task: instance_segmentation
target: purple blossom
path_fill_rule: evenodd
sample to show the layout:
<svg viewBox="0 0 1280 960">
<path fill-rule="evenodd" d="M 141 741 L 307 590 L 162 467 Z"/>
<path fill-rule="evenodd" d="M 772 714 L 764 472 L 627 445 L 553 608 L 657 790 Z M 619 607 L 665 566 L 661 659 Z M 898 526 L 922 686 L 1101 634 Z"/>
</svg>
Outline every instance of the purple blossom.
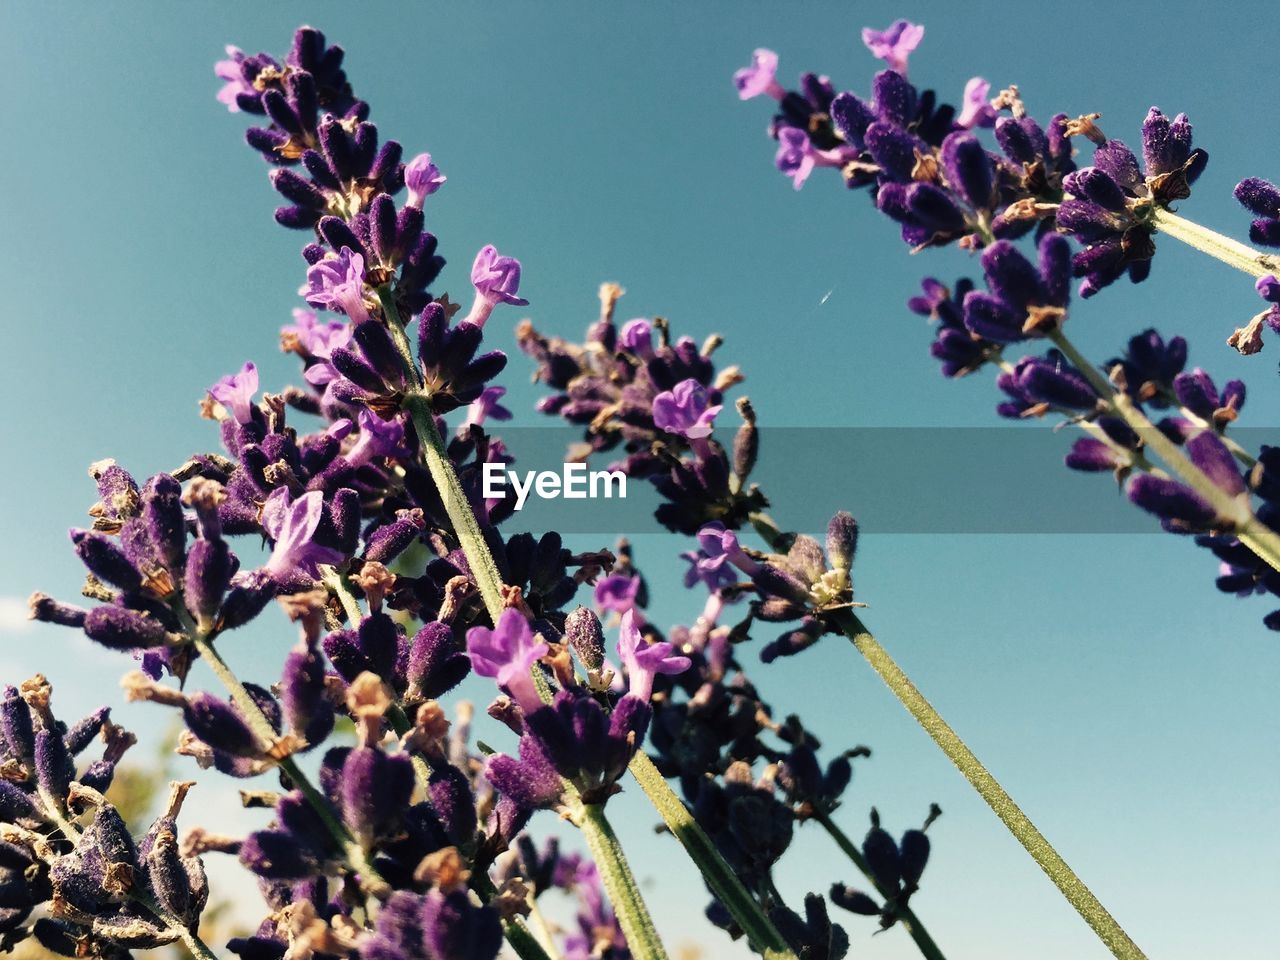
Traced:
<svg viewBox="0 0 1280 960">
<path fill-rule="evenodd" d="M 675 647 L 669 642 L 647 643 L 635 623 L 634 611 L 628 610 L 622 617 L 618 645 L 619 656 L 628 673 L 629 693 L 647 703 L 651 695 L 656 674 L 675 675 L 682 673 L 692 665 L 689 658 L 675 653 Z"/>
<path fill-rule="evenodd" d="M 475 299 L 467 317 L 463 320 L 482 327 L 498 303 L 504 303 L 517 306 L 525 306 L 529 301 L 518 296 L 521 276 L 521 266 L 519 261 L 511 257 L 501 256 L 493 245 L 486 245 L 478 253 L 472 267 L 471 280 L 475 290 Z"/>
<path fill-rule="evenodd" d="M 696 380 L 691 378 L 681 382 L 672 390 L 659 393 L 654 399 L 652 404 L 654 423 L 661 430 L 693 440 L 705 439 L 711 435 L 715 418 L 722 408 L 722 405 L 709 405 L 706 389 Z"/>
<path fill-rule="evenodd" d="M 356 324 L 369 322 L 371 317 L 364 301 L 365 271 L 364 257 L 344 245 L 336 257 L 328 257 L 312 265 L 307 272 L 307 283 L 298 291 L 310 305 L 343 312 Z"/>
<path fill-rule="evenodd" d="M 376 457 L 403 457 L 407 455 L 404 445 L 405 434 L 402 415 L 384 420 L 366 408 L 361 408 L 358 412 L 359 435 L 355 443 L 345 456 L 348 462 L 357 466 L 365 464 Z"/>
<path fill-rule="evenodd" d="M 594 601 L 601 609 L 624 615 L 636 609 L 637 596 L 641 586 L 641 577 L 624 574 L 612 574 L 597 581 L 594 591 Z"/>
<path fill-rule="evenodd" d="M 623 324 L 618 335 L 618 344 L 621 349 L 631 352 L 641 359 L 647 361 L 654 356 L 652 341 L 652 324 L 645 318 L 636 318 Z"/>
<path fill-rule="evenodd" d="M 423 153 L 414 157 L 404 168 L 405 184 L 409 194 L 407 206 L 422 209 L 426 197 L 436 192 L 447 179 L 433 161 L 430 153 Z"/>
<path fill-rule="evenodd" d="M 516 610 L 508 609 L 503 611 L 494 629 L 479 626 L 468 629 L 466 641 L 473 668 L 478 675 L 495 678 L 499 686 L 513 698 L 527 714 L 543 706 L 531 673 L 537 661 L 548 653 L 548 644 L 537 639 L 525 617 Z"/>
<path fill-rule="evenodd" d="M 320 321 L 316 312 L 296 307 L 293 311 L 294 323 L 281 328 L 281 334 L 290 347 L 307 359 L 328 360 L 334 349 L 347 347 L 351 340 L 352 326 L 339 320 Z"/>
<path fill-rule="evenodd" d="M 252 422 L 254 411 L 253 398 L 259 387 L 259 379 L 256 365 L 247 361 L 239 374 L 224 376 L 209 388 L 209 395 L 230 412 L 237 423 L 246 424 Z"/>
<path fill-rule="evenodd" d="M 996 124 L 997 112 L 988 99 L 991 83 L 980 77 L 973 77 L 966 84 L 962 100 L 962 110 L 955 122 L 959 128 L 970 129 L 977 127 L 986 128 L 992 127 Z"/>
<path fill-rule="evenodd" d="M 225 48 L 228 58 L 216 62 L 214 66 L 215 75 L 226 82 L 217 94 L 217 100 L 227 106 L 229 112 L 233 113 L 242 112 L 237 100 L 243 95 L 254 96 L 258 93 L 245 79 L 241 66 L 245 56 L 239 48 L 228 44 Z"/>
<path fill-rule="evenodd" d="M 775 166 L 793 181 L 794 188 L 799 191 L 816 167 L 838 167 L 856 157 L 856 150 L 840 146 L 825 150 L 819 150 L 814 147 L 809 137 L 803 130 L 787 126 L 778 131 L 779 146 L 775 158 Z"/>
<path fill-rule="evenodd" d="M 925 32 L 925 26 L 911 23 L 904 19 L 898 19 L 883 31 L 868 27 L 862 29 L 862 41 L 874 56 L 886 62 L 890 68 L 905 76 L 907 72 L 909 55 L 916 49 L 922 40 Z"/>
<path fill-rule="evenodd" d="M 741 100 L 746 100 L 766 94 L 780 101 L 785 97 L 785 91 L 777 81 L 778 54 L 762 47 L 754 51 L 751 64 L 735 72 L 733 80 Z"/>
<path fill-rule="evenodd" d="M 335 548 L 316 543 L 314 539 L 322 521 L 324 510 L 323 492 L 310 491 L 293 500 L 288 490 L 282 487 L 273 491 L 262 507 L 262 527 L 274 542 L 272 553 L 265 567 L 266 571 L 276 579 L 285 579 L 299 571 L 316 580 L 320 577 L 319 565 L 340 563 L 344 558 L 343 553 Z"/>
<path fill-rule="evenodd" d="M 498 401 L 508 392 L 504 386 L 491 386 L 483 389 L 479 397 L 470 404 L 464 426 L 481 426 L 489 419 L 500 421 L 508 421 L 512 419 L 512 412 Z"/>
<path fill-rule="evenodd" d="M 711 573 L 728 563 L 736 567 L 748 576 L 753 576 L 760 568 L 760 564 L 747 555 L 742 548 L 734 531 L 726 529 L 722 523 L 715 522 L 704 525 L 697 533 L 697 539 L 705 560 L 698 564 L 700 572 Z"/>
</svg>

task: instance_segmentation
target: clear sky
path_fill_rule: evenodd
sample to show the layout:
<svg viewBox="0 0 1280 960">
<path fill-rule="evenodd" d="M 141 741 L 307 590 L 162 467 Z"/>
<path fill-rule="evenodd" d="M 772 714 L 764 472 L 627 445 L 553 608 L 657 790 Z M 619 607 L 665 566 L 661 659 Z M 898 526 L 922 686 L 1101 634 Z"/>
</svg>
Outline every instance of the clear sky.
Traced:
<svg viewBox="0 0 1280 960">
<path fill-rule="evenodd" d="M 928 26 L 911 77 L 955 100 L 971 75 L 1019 85 L 1033 114 L 1101 112 L 1103 130 L 1133 144 L 1148 105 L 1189 113 L 1212 160 L 1184 214 L 1242 237 L 1248 221 L 1229 193 L 1243 175 L 1279 176 L 1276 125 L 1262 122 L 1277 55 L 1266 6 L 1173 3 L 1153 4 L 484 4 L 7 4 L 0 8 L 0 73 L 6 93 L 6 149 L 0 152 L 5 417 L 0 492 L 0 675 L 8 682 L 45 670 L 65 714 L 119 698 L 114 678 L 129 665 L 66 631 L 25 625 L 22 600 L 35 588 L 73 599 L 82 575 L 64 535 L 95 497 L 85 467 L 107 455 L 145 476 L 216 444 L 213 428 L 195 415 L 204 387 L 252 357 L 272 390 L 296 377 L 296 365 L 276 351 L 276 331 L 297 304 L 300 236 L 274 226 L 264 163 L 242 144 L 243 121 L 216 104 L 212 65 L 226 43 L 283 53 L 295 25 L 310 21 L 348 49 L 347 70 L 384 134 L 434 155 L 450 181 L 427 209 L 450 265 L 436 290 L 464 291 L 471 256 L 486 241 L 523 260 L 527 310 L 502 309 L 489 328 L 500 342 L 525 314 L 548 332 L 576 336 L 595 314 L 597 284 L 614 279 L 628 288 L 623 315 L 666 315 L 681 332 L 726 334 L 722 358 L 740 364 L 762 422 L 792 426 L 988 426 L 996 392 L 986 376 L 949 384 L 927 357 L 928 329 L 901 306 L 927 272 L 949 279 L 974 267 L 959 250 L 910 257 L 862 193 L 848 195 L 821 170 L 799 194 L 773 169 L 765 103 L 739 104 L 728 78 L 759 44 L 779 51 L 785 79 L 812 68 L 861 93 L 877 65 L 858 42 L 858 29 L 905 15 Z M 1276 748 L 1280 639 L 1260 626 L 1267 602 L 1238 602 L 1215 593 L 1213 560 L 1185 542 L 1157 534 L 867 536 L 854 573 L 871 627 L 1153 959 L 1273 958 L 1280 938 Z M 917 909 L 950 958 L 1088 960 L 1106 952 L 849 646 L 834 638 L 802 656 L 752 673 L 781 711 L 799 709 L 832 748 L 870 744 L 838 819 L 858 835 L 873 803 L 894 832 L 918 824 L 932 800 L 944 807 Z M 1162 240 L 1150 282 L 1113 287 L 1072 313 L 1076 342 L 1101 360 L 1145 325 L 1191 338 L 1193 363 L 1250 381 L 1244 423 L 1277 433 L 1275 351 L 1240 359 L 1222 340 L 1260 306 L 1247 279 Z M 643 803 L 624 795 L 620 827 L 669 939 L 732 955 L 700 918 L 702 893 L 668 838 L 652 839 Z M 699 604 L 677 590 L 676 540 L 638 537 L 638 558 L 663 598 L 653 612 L 659 624 L 689 618 Z M 779 876 L 792 897 L 855 873 L 806 829 Z M 293 635 L 280 617 L 225 648 L 242 673 L 269 679 Z M 891 960 L 915 955 L 901 930 L 872 938 L 873 923 L 842 915 L 857 956 Z M 504 380 L 521 424 L 535 424 L 527 365 L 516 355 Z M 1021 463 L 989 457 L 987 483 L 1020 492 Z M 1107 480 L 1079 476 L 1082 511 L 1117 497 Z M 119 712 L 130 727 L 155 730 L 157 711 L 133 706 Z M 933 495 L 967 508 L 939 469 Z M 805 464 L 775 498 L 805 496 Z M 226 785 L 206 788 L 206 803 L 232 795 Z"/>
</svg>

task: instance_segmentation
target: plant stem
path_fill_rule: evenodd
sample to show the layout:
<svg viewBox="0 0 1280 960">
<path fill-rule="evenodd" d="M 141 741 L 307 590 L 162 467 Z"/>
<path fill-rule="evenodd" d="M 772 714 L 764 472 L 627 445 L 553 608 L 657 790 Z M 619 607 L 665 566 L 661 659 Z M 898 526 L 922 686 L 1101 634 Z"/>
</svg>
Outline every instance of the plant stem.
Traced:
<svg viewBox="0 0 1280 960">
<path fill-rule="evenodd" d="M 1280 257 L 1266 254 L 1162 208 L 1156 206 L 1152 214 L 1152 223 L 1158 231 L 1176 239 L 1222 262 L 1255 278 L 1280 272 Z"/>
<path fill-rule="evenodd" d="M 714 895 L 726 908 L 752 944 L 769 960 L 795 960 L 795 955 L 777 930 L 679 798 L 671 789 L 660 772 L 644 752 L 637 752 L 628 767 L 634 778 L 658 811 L 667 827 L 681 844 L 700 871 Z"/>
<path fill-rule="evenodd" d="M 1233 497 L 1214 484 L 1189 458 L 1182 449 L 1167 437 L 1144 415 L 1124 392 L 1116 390 L 1110 383 L 1080 352 L 1059 328 L 1049 336 L 1071 363 L 1083 373 L 1097 392 L 1102 396 L 1136 433 L 1146 446 L 1153 450 L 1177 476 L 1212 506 L 1219 515 L 1233 524 L 1237 538 L 1273 568 L 1280 571 L 1280 535 L 1257 520 L 1249 506 L 1247 497 Z"/>
<path fill-rule="evenodd" d="M 495 624 L 505 606 L 502 590 L 502 581 L 472 508 L 466 497 L 446 450 L 432 411 L 429 396 L 425 391 L 414 391 L 404 398 L 404 406 L 410 415 L 419 439 L 424 459 L 461 546 L 486 608 Z"/>
<path fill-rule="evenodd" d="M 627 862 L 621 846 L 608 821 L 601 804 L 582 804 L 574 812 L 576 822 L 582 831 L 590 849 L 607 895 L 613 906 L 631 954 L 639 960 L 667 960 L 667 955 Z"/>
<path fill-rule="evenodd" d="M 1146 960 L 1145 955 L 992 775 L 923 695 L 851 610 L 841 610 L 833 614 L 841 629 L 905 707 L 955 765 L 1118 960 Z"/>
<path fill-rule="evenodd" d="M 887 901 L 891 900 L 895 895 L 894 891 L 886 889 L 874 875 L 861 852 L 851 840 L 834 822 L 826 812 L 818 811 L 813 816 L 851 861 L 875 887 L 878 893 Z M 895 911 L 901 922 L 906 928 L 922 954 L 928 960 L 946 960 L 942 952 L 909 906 L 900 906 Z"/>
</svg>

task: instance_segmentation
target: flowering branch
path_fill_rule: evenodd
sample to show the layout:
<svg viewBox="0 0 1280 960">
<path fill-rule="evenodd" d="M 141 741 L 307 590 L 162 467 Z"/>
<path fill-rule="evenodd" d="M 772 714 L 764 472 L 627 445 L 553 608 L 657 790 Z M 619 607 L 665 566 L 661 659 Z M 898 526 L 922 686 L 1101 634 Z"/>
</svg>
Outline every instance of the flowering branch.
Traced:
<svg viewBox="0 0 1280 960">
<path fill-rule="evenodd" d="M 894 896 L 894 891 L 886 887 L 871 868 L 864 855 L 825 810 L 815 810 L 813 817 L 864 876 L 875 885 L 878 892 L 888 901 Z M 945 960 L 944 955 L 909 905 L 897 909 L 897 914 L 905 925 L 921 953 L 928 960 Z"/>
</svg>

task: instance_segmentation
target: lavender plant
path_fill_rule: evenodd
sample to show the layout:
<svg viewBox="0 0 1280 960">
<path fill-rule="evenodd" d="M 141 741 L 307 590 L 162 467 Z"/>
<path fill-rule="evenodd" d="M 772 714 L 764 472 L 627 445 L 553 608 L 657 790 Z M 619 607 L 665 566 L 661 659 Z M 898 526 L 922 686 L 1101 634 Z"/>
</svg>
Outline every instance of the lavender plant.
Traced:
<svg viewBox="0 0 1280 960">
<path fill-rule="evenodd" d="M 664 635 L 645 618 L 646 590 L 627 547 L 572 553 L 558 533 L 503 535 L 515 495 L 485 498 L 482 467 L 513 458 L 487 425 L 510 417 L 501 404 L 505 353 L 484 348 L 484 331 L 499 304 L 520 305 L 520 263 L 485 246 L 472 264 L 470 311 L 431 291 L 444 264 L 426 221 L 427 200 L 446 180 L 427 153 L 405 160 L 399 142 L 382 141 L 343 71 L 343 50 L 303 27 L 284 59 L 228 48 L 218 99 L 232 112 L 258 118 L 245 139 L 271 165 L 279 225 L 305 232 L 303 307 L 281 331 L 281 348 L 299 358 L 303 384 L 264 394 L 253 362 L 209 387 L 201 410 L 218 428 L 222 451 L 201 453 L 141 482 L 112 460 L 95 463 L 90 527 L 70 534 L 86 573 L 83 606 L 35 594 L 32 617 L 75 629 L 138 664 L 122 681 L 126 697 L 172 711 L 183 723 L 178 752 L 198 768 L 252 782 L 243 803 L 269 811 L 270 823 L 241 837 L 191 827 L 180 840 L 176 820 L 192 782 L 175 782 L 169 805 L 143 837 L 133 838 L 104 791 L 132 737 L 111 723 L 105 707 L 70 728 L 54 717 L 43 676 L 6 689 L 0 711 L 0 935 L 5 949 L 31 938 L 60 955 L 112 958 L 179 940 L 194 957 L 218 955 L 199 935 L 208 890 L 201 857 L 233 856 L 256 882 L 268 910 L 258 929 L 224 946 L 240 958 L 487 960 L 507 942 L 521 958 L 663 958 L 666 952 L 606 811 L 629 771 L 703 875 L 711 898 L 710 917 L 765 958 L 843 958 L 850 942 L 817 892 L 789 907 L 771 873 L 798 823 L 818 822 L 854 862 L 873 894 L 840 884 L 828 896 L 838 907 L 907 928 L 926 957 L 943 956 L 910 906 L 930 852 L 925 830 L 939 811 L 895 841 L 873 812 L 865 842 L 856 847 L 833 820 L 862 748 L 850 746 L 820 765 L 820 744 L 795 715 L 778 722 L 733 652 L 757 621 L 790 625 L 763 650 L 767 661 L 854 625 L 851 572 L 857 528 L 848 513 L 833 518 L 825 546 L 773 526 L 763 492 L 746 485 L 759 447 L 754 412 L 744 397 L 736 403 L 743 421 L 729 453 L 712 435 L 724 394 L 742 378 L 684 337 L 672 343 L 662 321 L 613 324 L 617 285 L 604 286 L 602 316 L 578 346 L 520 327 L 519 340 L 555 393 L 541 407 L 587 425 L 591 450 L 626 449 L 621 469 L 652 481 L 665 498 L 659 522 L 696 539 L 687 584 L 708 592 L 701 617 Z M 233 631 L 268 622 L 273 604 L 296 625 L 296 642 L 280 644 L 278 678 L 243 681 L 225 657 Z M 472 707 L 440 702 L 472 672 L 497 686 L 487 713 L 511 732 L 502 753 L 471 740 Z M 561 856 L 552 837 L 539 850 L 529 830 L 553 825 L 548 809 L 581 830 L 592 860 Z M 537 900 L 557 888 L 577 897 L 579 930 L 557 933 L 545 922 Z M 590 584 L 595 608 L 617 619 L 613 660 L 600 616 L 573 601 Z M 742 547 L 733 531 L 750 522 L 765 534 L 771 553 Z M 187 689 L 194 662 L 203 660 L 223 691 Z M 727 608 L 750 597 L 746 620 L 722 625 Z M 98 761 L 75 765 L 96 737 L 105 743 Z M 269 549 L 251 566 L 255 540 Z"/>
<path fill-rule="evenodd" d="M 979 254 L 983 283 L 964 277 L 950 287 L 930 277 L 907 307 L 936 323 L 931 353 L 949 379 L 996 367 L 1000 416 L 1018 419 L 1057 416 L 1083 432 L 1065 459 L 1069 469 L 1113 474 L 1134 504 L 1157 517 L 1165 531 L 1190 536 L 1218 560 L 1217 588 L 1237 596 L 1280 595 L 1280 544 L 1275 482 L 1276 449 L 1247 450 L 1227 434 L 1244 406 L 1246 386 L 1237 379 L 1219 386 L 1202 368 L 1187 370 L 1187 341 L 1149 329 L 1132 336 L 1122 355 L 1097 365 L 1085 358 L 1065 333 L 1073 277 L 1079 299 L 1089 299 L 1123 277 L 1137 284 L 1149 278 L 1158 240 L 1166 235 L 1250 275 L 1266 307 L 1226 339 L 1242 355 L 1262 350 L 1264 329 L 1280 330 L 1280 259 L 1189 221 L 1172 208 L 1188 198 L 1209 157 L 1193 145 L 1190 119 L 1151 108 L 1141 128 L 1141 156 L 1101 131 L 1098 114 L 1055 114 L 1045 124 L 1032 118 L 1015 84 L 990 97 L 990 83 L 977 76 L 968 82 L 959 108 L 908 81 L 908 59 L 924 37 L 924 27 L 900 19 L 885 30 L 864 29 L 864 45 L 889 67 L 872 78 L 870 97 L 838 89 L 824 76 L 806 72 L 792 91 L 777 80 L 778 56 L 763 48 L 733 78 L 741 100 L 769 96 L 778 103 L 768 131 L 778 145 L 775 164 L 800 189 L 818 167 L 836 168 L 847 189 L 867 190 L 877 210 L 896 222 L 911 252 L 952 244 Z M 1140 951 L 882 651 L 871 647 L 867 657 L 1118 957 L 1140 957 Z M 1255 216 L 1249 234 L 1255 244 L 1280 247 L 1280 188 L 1257 177 L 1238 184 L 1235 198 Z M 1012 360 L 1011 347 L 1046 339 L 1054 348 Z M 1077 141 L 1093 147 L 1089 165 L 1079 163 Z M 1266 627 L 1280 630 L 1280 610 L 1264 617 Z"/>
</svg>

